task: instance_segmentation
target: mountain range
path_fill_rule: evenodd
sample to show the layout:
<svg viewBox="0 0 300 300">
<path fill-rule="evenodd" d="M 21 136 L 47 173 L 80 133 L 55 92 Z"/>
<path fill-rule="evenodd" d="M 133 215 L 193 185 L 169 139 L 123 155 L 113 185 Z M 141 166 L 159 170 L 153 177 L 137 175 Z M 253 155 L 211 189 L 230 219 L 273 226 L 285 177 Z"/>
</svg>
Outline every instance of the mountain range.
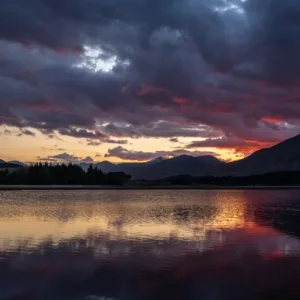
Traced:
<svg viewBox="0 0 300 300">
<path fill-rule="evenodd" d="M 216 158 L 212 156 L 202 156 L 196 157 L 185 155 L 167 159 L 160 157 L 156 159 L 143 163 L 128 163 L 114 164 L 107 161 L 102 162 L 95 164 L 98 168 L 105 172 L 124 172 L 128 174 L 131 174 L 134 179 L 145 179 L 149 180 L 154 179 L 159 179 L 175 175 L 183 174 L 187 174 L 195 176 L 204 174 L 209 175 L 214 175 L 217 170 L 221 171 L 226 163 L 221 161 Z"/>
<path fill-rule="evenodd" d="M 0 168 L 16 168 L 21 166 L 23 167 L 28 165 L 19 161 L 9 161 L 7 162 L 1 159 L 0 160 Z"/>
<path fill-rule="evenodd" d="M 172 176 L 180 175 L 203 176 L 209 175 L 214 176 L 245 176 L 255 174 L 263 174 L 272 172 L 300 170 L 300 135 L 298 135 L 269 148 L 262 149 L 255 152 L 246 158 L 236 161 L 227 163 L 219 160 L 212 156 L 202 156 L 194 157 L 185 155 L 167 159 L 159 158 L 149 162 L 143 163 L 128 163 L 116 164 L 106 161 L 98 163 L 96 166 L 106 172 L 122 171 L 131 174 L 136 179 L 160 179 Z"/>
<path fill-rule="evenodd" d="M 208 175 L 213 176 L 244 176 L 256 174 L 263 174 L 272 172 L 300 170 L 300 135 L 298 135 L 269 148 L 258 150 L 246 158 L 236 161 L 227 163 L 219 160 L 212 156 L 200 156 L 196 157 L 184 155 L 168 159 L 160 157 L 150 161 L 141 163 L 126 163 L 114 164 L 108 161 L 103 161 L 95 164 L 96 167 L 106 173 L 111 172 L 124 172 L 131 175 L 133 179 L 147 179 L 145 180 L 159 179 L 179 175 L 204 176 Z M 79 165 L 86 170 L 90 164 L 83 163 Z M 15 165 L 22 165 L 22 163 L 14 161 L 9 163 Z M 0 160 L 0 166 L 6 163 Z"/>
<path fill-rule="evenodd" d="M 203 176 L 209 175 L 212 176 L 245 176 L 255 174 L 263 174 L 271 172 L 284 171 L 300 170 L 300 135 L 286 140 L 272 147 L 259 150 L 247 157 L 237 161 L 227 163 L 219 160 L 212 156 L 200 156 L 196 157 L 184 155 L 168 159 L 160 158 L 143 163 L 127 163 L 115 164 L 105 161 L 95 164 L 98 168 L 105 172 L 118 172 L 122 171 L 126 173 L 131 174 L 134 179 L 160 179 L 172 176 L 180 175 Z"/>
</svg>

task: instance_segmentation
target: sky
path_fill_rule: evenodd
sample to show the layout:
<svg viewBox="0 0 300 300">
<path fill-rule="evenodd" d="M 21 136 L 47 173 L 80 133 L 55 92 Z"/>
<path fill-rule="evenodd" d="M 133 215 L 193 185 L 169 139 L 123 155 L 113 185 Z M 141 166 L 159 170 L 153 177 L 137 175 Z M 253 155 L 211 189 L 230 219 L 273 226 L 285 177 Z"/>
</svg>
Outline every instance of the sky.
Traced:
<svg viewBox="0 0 300 300">
<path fill-rule="evenodd" d="M 40 161 L 58 161 L 89 162 L 108 160 L 113 162 L 150 160 L 160 156 L 169 157 L 180 155 L 212 155 L 227 161 L 239 159 L 261 148 L 268 147 L 300 133 L 300 38 L 300 2 L 295 0 L 57 0 L 2 0 L 0 14 L 0 159 L 29 162 Z"/>
</svg>

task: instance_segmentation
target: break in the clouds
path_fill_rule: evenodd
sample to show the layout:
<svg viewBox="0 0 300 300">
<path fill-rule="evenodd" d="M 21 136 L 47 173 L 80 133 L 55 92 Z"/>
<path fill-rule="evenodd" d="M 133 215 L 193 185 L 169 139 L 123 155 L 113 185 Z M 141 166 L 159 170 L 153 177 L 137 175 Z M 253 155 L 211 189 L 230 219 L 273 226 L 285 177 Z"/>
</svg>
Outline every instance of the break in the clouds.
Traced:
<svg viewBox="0 0 300 300">
<path fill-rule="evenodd" d="M 87 139 L 90 145 L 116 141 L 120 137 L 125 145 L 125 138 L 160 137 L 175 140 L 179 137 L 189 137 L 195 139 L 187 148 L 213 147 L 231 149 L 247 153 L 299 133 L 300 101 L 299 97 L 300 63 L 298 56 L 300 49 L 300 2 L 296 0 L 163 0 L 159 1 L 145 0 L 112 1 L 108 0 L 2 0 L 0 14 L 0 125 L 18 127 L 24 135 L 32 135 L 34 128 L 46 135 Z"/>
</svg>

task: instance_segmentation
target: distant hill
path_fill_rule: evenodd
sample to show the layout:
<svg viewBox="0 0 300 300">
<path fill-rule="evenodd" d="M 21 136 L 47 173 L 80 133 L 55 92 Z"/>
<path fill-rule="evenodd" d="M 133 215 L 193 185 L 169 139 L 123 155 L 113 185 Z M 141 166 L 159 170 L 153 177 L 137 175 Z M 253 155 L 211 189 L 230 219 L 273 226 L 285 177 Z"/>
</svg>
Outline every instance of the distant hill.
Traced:
<svg viewBox="0 0 300 300">
<path fill-rule="evenodd" d="M 101 169 L 104 172 L 124 172 L 128 174 L 131 174 L 134 179 L 160 179 L 166 177 L 178 175 L 183 174 L 187 174 L 195 176 L 207 175 L 211 175 L 218 171 L 224 168 L 225 163 L 220 161 L 216 158 L 212 156 L 202 156 L 196 157 L 184 155 L 176 157 L 169 159 L 165 159 L 161 157 L 147 162 L 137 163 L 127 163 L 115 164 L 105 161 L 96 164 L 97 168 Z"/>
<path fill-rule="evenodd" d="M 108 161 L 104 161 L 96 164 L 97 168 L 102 170 L 102 171 L 106 173 L 109 172 L 126 172 L 127 174 L 138 173 L 139 173 L 146 168 L 152 165 L 154 165 L 164 160 L 164 158 L 160 157 L 146 162 L 134 163 L 124 163 L 114 164 Z"/>
<path fill-rule="evenodd" d="M 241 176 L 255 174 L 261 174 L 282 171 L 291 171 L 300 170 L 300 134 L 294 137 L 286 140 L 272 147 L 264 149 L 259 150 L 255 152 L 251 155 L 241 160 L 233 162 L 227 164 L 226 169 L 226 174 Z"/>
<path fill-rule="evenodd" d="M 300 170 L 300 135 L 286 140 L 272 147 L 256 151 L 251 155 L 241 160 L 229 163 L 223 162 L 212 156 L 200 156 L 196 157 L 184 155 L 168 159 L 159 158 L 145 163 L 130 163 L 114 164 L 107 161 L 96 165 L 105 172 L 117 172 L 122 171 L 128 174 L 131 174 L 134 179 L 144 179 L 148 180 L 157 179 L 181 175 L 198 176 L 245 176 L 255 174 L 261 174 L 284 171 L 295 171 Z"/>
<path fill-rule="evenodd" d="M 196 157 L 184 155 L 172 158 L 163 160 L 155 164 L 149 165 L 131 175 L 135 178 L 146 179 L 158 179 L 170 176 L 174 176 L 184 174 L 193 176 L 197 176 L 212 175 L 218 172 L 221 172 L 224 167 L 227 164 L 223 162 L 212 156 L 200 156 Z"/>
<path fill-rule="evenodd" d="M 132 175 L 132 179 L 143 179 L 147 180 L 160 179 L 179 175 L 198 176 L 245 176 L 259 174 L 271 173 L 285 171 L 300 171 L 300 135 L 291 138 L 286 140 L 272 147 L 256 151 L 251 155 L 241 160 L 229 163 L 223 162 L 212 156 L 200 156 L 196 157 L 184 155 L 168 159 L 160 157 L 147 162 L 131 163 L 124 163 L 116 164 L 106 161 L 94 164 L 105 173 L 114 172 L 123 172 Z M 22 162 L 14 161 L 7 163 L 0 159 L 0 168 L 11 168 L 25 165 Z M 81 168 L 86 171 L 90 164 L 86 163 L 80 163 Z"/>
<path fill-rule="evenodd" d="M 13 161 L 5 162 L 4 160 L 0 159 L 0 169 L 9 169 L 7 168 L 11 169 L 21 167 L 27 166 L 28 165 L 19 161 Z"/>
<path fill-rule="evenodd" d="M 13 163 L 0 162 L 0 169 L 16 168 L 20 167 L 21 166 Z"/>
<path fill-rule="evenodd" d="M 10 161 L 6 163 L 8 163 L 16 164 L 17 165 L 22 166 L 26 167 L 24 166 L 29 166 L 27 164 L 19 161 Z"/>
<path fill-rule="evenodd" d="M 97 168 L 102 170 L 102 171 L 106 173 L 111 172 L 117 172 L 121 170 L 118 167 L 118 165 L 116 165 L 108 161 L 104 161 L 96 164 Z"/>
</svg>

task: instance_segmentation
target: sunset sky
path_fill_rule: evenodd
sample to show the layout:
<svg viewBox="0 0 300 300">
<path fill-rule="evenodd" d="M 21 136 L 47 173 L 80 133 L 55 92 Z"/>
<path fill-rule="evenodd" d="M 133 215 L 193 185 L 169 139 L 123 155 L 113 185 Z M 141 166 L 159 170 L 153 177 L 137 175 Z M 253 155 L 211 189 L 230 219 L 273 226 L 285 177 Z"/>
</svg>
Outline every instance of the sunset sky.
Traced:
<svg viewBox="0 0 300 300">
<path fill-rule="evenodd" d="M 300 17 L 300 0 L 295 0 L 2 0 L 0 12 L 0 159 L 29 162 L 40 161 L 58 161 L 89 162 L 107 160 L 114 162 L 149 160 L 160 156 L 171 157 L 184 154 L 193 155 L 212 155 L 225 160 L 236 160 L 261 148 L 267 147 L 300 133 Z"/>
</svg>

